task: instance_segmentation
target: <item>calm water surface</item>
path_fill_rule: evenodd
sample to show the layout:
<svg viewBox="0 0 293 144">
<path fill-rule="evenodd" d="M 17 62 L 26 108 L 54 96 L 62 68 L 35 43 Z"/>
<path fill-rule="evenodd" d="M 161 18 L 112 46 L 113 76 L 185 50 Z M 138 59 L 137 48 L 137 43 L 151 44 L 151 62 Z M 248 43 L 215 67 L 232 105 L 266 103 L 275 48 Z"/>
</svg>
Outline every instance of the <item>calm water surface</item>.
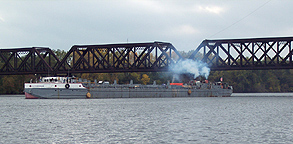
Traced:
<svg viewBox="0 0 293 144">
<path fill-rule="evenodd" d="M 0 97 L 0 143 L 11 143 L 15 144 L 20 143 L 246 143 L 293 143 L 293 97 L 255 97 L 191 98 L 147 98 L 125 99 L 88 99 L 54 100 L 44 99 L 34 100 L 24 99 L 24 97 Z"/>
</svg>

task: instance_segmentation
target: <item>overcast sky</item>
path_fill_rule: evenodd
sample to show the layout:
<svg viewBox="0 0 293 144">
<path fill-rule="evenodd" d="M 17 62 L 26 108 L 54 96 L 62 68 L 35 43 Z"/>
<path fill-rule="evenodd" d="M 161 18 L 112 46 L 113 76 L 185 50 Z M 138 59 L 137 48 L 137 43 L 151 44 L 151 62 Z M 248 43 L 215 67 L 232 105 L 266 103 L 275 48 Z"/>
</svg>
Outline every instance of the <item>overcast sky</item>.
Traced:
<svg viewBox="0 0 293 144">
<path fill-rule="evenodd" d="M 154 0 L 58 0 L 0 0 L 0 48 L 15 48 L 37 46 L 49 47 L 53 49 L 59 49 L 68 51 L 74 44 L 94 44 L 117 43 L 136 42 L 150 42 L 157 41 L 170 42 L 180 51 L 188 51 L 194 49 L 205 39 L 226 39 L 260 37 L 275 37 L 292 36 L 293 30 L 293 0 L 168 0 L 164 1 Z"/>
</svg>

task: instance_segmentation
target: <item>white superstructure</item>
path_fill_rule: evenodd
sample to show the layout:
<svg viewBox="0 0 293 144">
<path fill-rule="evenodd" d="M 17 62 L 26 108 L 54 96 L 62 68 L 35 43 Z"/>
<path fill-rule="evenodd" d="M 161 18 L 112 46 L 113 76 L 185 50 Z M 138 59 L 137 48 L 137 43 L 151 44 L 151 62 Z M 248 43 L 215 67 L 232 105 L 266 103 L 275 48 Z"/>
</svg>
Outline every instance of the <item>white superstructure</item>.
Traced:
<svg viewBox="0 0 293 144">
<path fill-rule="evenodd" d="M 42 77 L 44 78 L 40 78 L 38 82 L 34 83 L 25 83 L 24 86 L 25 97 L 29 99 L 34 98 L 83 98 L 90 97 L 90 96 L 87 92 L 87 88 L 86 88 L 81 84 L 83 83 L 78 83 L 75 78 L 71 77 Z"/>
</svg>

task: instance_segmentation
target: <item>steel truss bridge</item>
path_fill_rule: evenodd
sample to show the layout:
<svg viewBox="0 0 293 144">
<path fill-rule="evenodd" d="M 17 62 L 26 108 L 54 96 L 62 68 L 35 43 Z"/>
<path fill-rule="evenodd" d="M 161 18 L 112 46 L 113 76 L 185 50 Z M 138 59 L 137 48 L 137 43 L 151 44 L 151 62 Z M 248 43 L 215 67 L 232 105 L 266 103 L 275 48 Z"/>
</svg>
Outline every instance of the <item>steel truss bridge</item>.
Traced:
<svg viewBox="0 0 293 144">
<path fill-rule="evenodd" d="M 211 68 L 211 70 L 251 70 L 274 69 L 293 69 L 293 50 L 292 46 L 293 42 L 293 37 L 277 37 L 275 38 L 262 38 L 240 39 L 234 39 L 212 40 L 204 40 L 197 48 L 194 53 L 188 58 L 196 60 L 200 60 L 207 63 Z"/>
<path fill-rule="evenodd" d="M 137 43 L 117 44 L 95 45 L 74 45 L 61 60 L 57 57 L 51 49 L 38 47 L 9 49 L 0 49 L 0 74 L 5 75 L 42 74 L 48 74 L 53 75 L 57 74 L 80 73 L 99 73 L 122 72 L 149 72 L 168 71 L 168 66 L 171 64 L 176 62 L 173 58 L 181 59 L 181 57 L 179 53 L 171 43 L 154 42 L 152 43 Z"/>
<path fill-rule="evenodd" d="M 125 72 L 153 72 L 168 71 L 169 65 L 173 64 L 183 59 L 181 55 L 171 43 L 159 42 L 153 42 L 149 43 L 137 43 L 115 44 L 93 45 L 73 45 L 63 58 L 58 58 L 51 49 L 39 47 L 4 49 L 0 49 L 0 75 L 13 75 L 36 74 L 49 74 L 51 75 L 73 73 L 102 73 Z M 205 62 L 210 66 L 211 70 L 251 70 L 274 69 L 293 69 L 293 50 L 292 45 L 293 41 L 293 37 L 278 37 L 274 38 L 262 38 L 240 39 L 208 40 L 204 40 L 195 50 L 188 59 L 199 60 Z"/>
</svg>

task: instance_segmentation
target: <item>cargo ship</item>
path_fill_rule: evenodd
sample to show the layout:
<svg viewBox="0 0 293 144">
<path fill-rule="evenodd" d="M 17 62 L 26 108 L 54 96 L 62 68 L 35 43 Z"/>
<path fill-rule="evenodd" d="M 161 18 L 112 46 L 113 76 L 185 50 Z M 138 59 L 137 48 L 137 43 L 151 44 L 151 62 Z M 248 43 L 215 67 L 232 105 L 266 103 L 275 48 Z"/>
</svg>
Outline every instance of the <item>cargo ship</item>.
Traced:
<svg viewBox="0 0 293 144">
<path fill-rule="evenodd" d="M 157 85 L 155 81 L 152 85 L 133 84 L 132 79 L 129 84 L 117 84 L 116 80 L 112 85 L 108 82 L 104 82 L 100 81 L 91 83 L 92 82 L 82 82 L 80 78 L 78 81 L 75 77 L 44 77 L 39 79 L 39 81 L 34 83 L 32 81 L 24 84 L 24 91 L 26 99 L 71 99 L 94 98 L 144 98 L 185 97 L 230 97 L 234 89 L 226 83 L 222 82 L 218 82 L 212 83 L 207 80 L 201 81 L 192 80 L 185 84 L 181 83 L 169 83 L 161 85 Z"/>
</svg>

